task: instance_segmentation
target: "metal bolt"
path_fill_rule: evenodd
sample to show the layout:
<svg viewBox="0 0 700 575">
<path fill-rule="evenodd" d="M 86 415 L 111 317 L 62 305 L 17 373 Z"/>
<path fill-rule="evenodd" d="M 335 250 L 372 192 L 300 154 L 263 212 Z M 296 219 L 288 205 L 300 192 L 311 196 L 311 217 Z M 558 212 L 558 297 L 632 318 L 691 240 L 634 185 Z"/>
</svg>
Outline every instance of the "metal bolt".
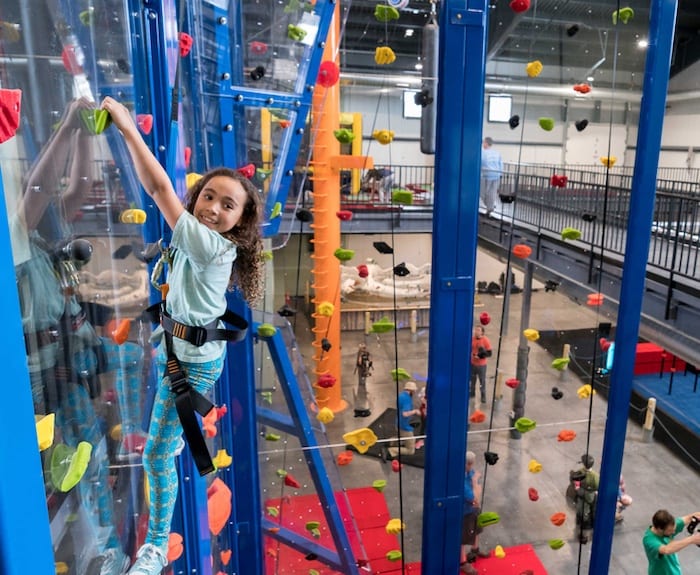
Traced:
<svg viewBox="0 0 700 575">
<path fill-rule="evenodd" d="M 295 101 L 293 105 L 298 108 L 299 107 L 301 106 L 301 102 L 297 100 L 298 101 Z"/>
<path fill-rule="evenodd" d="M 239 94 L 235 96 L 235 100 L 239 102 L 243 101 L 244 98 L 243 97 L 241 94 Z"/>
<path fill-rule="evenodd" d="M 232 124 L 226 124 L 224 127 L 224 131 L 226 132 L 230 132 L 234 129 L 233 128 Z"/>
<path fill-rule="evenodd" d="M 222 25 L 226 25 L 227 23 L 227 18 L 222 16 L 217 20 L 218 24 Z"/>
<path fill-rule="evenodd" d="M 221 77 L 223 81 L 224 80 L 229 80 L 230 76 L 230 73 L 226 72 L 224 73 L 223 73 Z"/>
<path fill-rule="evenodd" d="M 291 176 L 295 175 L 294 174 L 293 170 L 288 170 L 286 174 L 286 175 L 291 177 Z"/>
<path fill-rule="evenodd" d="M 164 152 L 165 151 L 165 147 L 164 145 L 160 145 L 158 148 L 160 152 Z"/>
<path fill-rule="evenodd" d="M 273 98 L 269 98 L 266 100 L 266 104 L 268 105 L 272 105 L 274 103 L 274 99 Z"/>
<path fill-rule="evenodd" d="M 300 135 L 304 133 L 304 129 L 303 128 L 299 128 L 296 133 Z"/>
</svg>

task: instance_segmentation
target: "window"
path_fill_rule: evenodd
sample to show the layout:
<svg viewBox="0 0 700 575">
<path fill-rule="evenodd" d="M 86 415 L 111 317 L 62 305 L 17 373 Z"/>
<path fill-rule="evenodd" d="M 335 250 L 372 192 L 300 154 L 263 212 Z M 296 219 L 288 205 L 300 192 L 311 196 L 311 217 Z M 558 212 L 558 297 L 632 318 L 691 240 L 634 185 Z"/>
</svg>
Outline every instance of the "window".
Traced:
<svg viewBox="0 0 700 575">
<path fill-rule="evenodd" d="M 422 107 L 418 104 L 415 103 L 415 95 L 420 92 L 416 91 L 412 91 L 406 90 L 403 93 L 403 117 L 413 119 L 420 119 L 422 114 Z"/>
<path fill-rule="evenodd" d="M 509 95 L 490 95 L 488 105 L 488 122 L 500 122 L 507 123 L 512 115 L 512 97 Z"/>
</svg>

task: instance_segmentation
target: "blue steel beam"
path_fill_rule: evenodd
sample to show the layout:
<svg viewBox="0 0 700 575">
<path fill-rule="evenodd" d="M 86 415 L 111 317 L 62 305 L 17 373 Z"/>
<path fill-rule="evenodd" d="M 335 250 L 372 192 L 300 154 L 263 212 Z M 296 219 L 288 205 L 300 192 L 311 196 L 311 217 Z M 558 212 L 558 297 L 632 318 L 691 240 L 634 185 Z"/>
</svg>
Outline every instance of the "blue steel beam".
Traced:
<svg viewBox="0 0 700 575">
<path fill-rule="evenodd" d="M 338 560 L 337 554 L 325 547 L 302 536 L 288 528 L 282 527 L 266 518 L 263 518 L 263 528 L 266 532 L 268 536 L 306 555 L 312 553 L 317 556 L 317 560 L 327 565 L 333 569 L 342 572 L 342 565 Z"/>
<path fill-rule="evenodd" d="M 613 535 L 615 506 L 619 484 L 627 425 L 629 404 L 631 399 L 634 367 L 638 337 L 655 200 L 657 173 L 677 10 L 677 0 L 654 0 L 651 5 L 650 26 L 636 149 L 637 153 L 633 175 L 625 255 L 620 294 L 620 303 L 616 333 L 616 346 L 611 378 L 601 464 L 601 474 L 589 570 L 590 575 L 604 575 L 608 573 Z"/>
<path fill-rule="evenodd" d="M 234 465 L 223 473 L 222 479 L 233 488 L 233 517 L 226 529 L 228 539 L 231 543 L 236 572 L 260 575 L 264 572 L 263 543 L 261 527 L 261 505 L 256 416 L 255 369 L 252 337 L 247 337 L 242 343 L 228 346 L 224 372 L 218 386 L 218 397 L 221 402 L 240 408 L 240 417 L 236 423 L 228 422 L 222 426 L 222 440 L 225 447 L 231 446 Z M 211 4 L 213 20 L 216 24 L 214 32 L 217 46 L 217 76 L 219 80 L 219 96 L 212 100 L 218 103 L 217 113 L 219 121 L 218 131 L 212 131 L 210 145 L 206 152 L 211 162 L 206 168 L 222 165 L 237 169 L 247 161 L 245 108 L 241 105 L 233 105 L 230 99 L 221 96 L 234 85 L 243 84 L 243 69 L 244 55 L 241 47 L 246 43 L 241 16 L 243 1 L 231 2 L 228 11 Z M 228 307 L 252 323 L 250 310 L 240 297 L 229 296 Z"/>
<path fill-rule="evenodd" d="M 437 135 L 435 160 L 436 188 L 441 192 L 434 208 L 430 326 L 428 378 L 430 401 L 428 406 L 424 495 L 422 570 L 426 574 L 457 573 L 459 569 L 460 537 L 463 503 L 463 487 L 468 411 L 468 356 L 463 350 L 470 345 L 475 285 L 474 279 L 476 258 L 485 65 L 487 12 L 485 0 L 448 0 L 441 5 L 439 19 L 441 60 L 439 65 L 437 105 Z M 462 96 L 461 105 L 455 103 L 455 93 Z"/>
<path fill-rule="evenodd" d="M 0 572 L 4 575 L 20 575 L 28 572 L 39 573 L 54 573 L 55 569 L 42 469 L 38 448 L 33 408 L 19 302 L 13 287 L 16 281 L 6 209 L 0 210 L 0 285 L 5 286 L 5 297 L 0 298 L 0 317 L 4 319 L 3 340 L 0 356 L 3 368 L 4 380 L 11 383 L 11 401 L 0 401 L 0 469 L 6 470 L 0 483 Z M 0 168 L 0 197 L 5 197 L 2 175 Z"/>
<path fill-rule="evenodd" d="M 299 391 L 298 383 L 279 329 L 272 337 L 266 339 L 272 360 L 291 416 L 297 428 L 295 433 L 304 449 L 304 456 L 322 508 L 324 512 L 336 549 L 337 558 L 334 563 L 337 567 L 328 563 L 332 567 L 347 575 L 358 575 L 359 571 L 354 558 L 349 539 L 342 520 L 331 484 L 325 472 L 325 468 L 306 407 Z M 318 546 L 311 541 L 301 538 L 299 543 L 306 552 L 315 552 L 313 548 Z M 255 325 L 252 331 L 258 331 Z"/>
<path fill-rule="evenodd" d="M 255 364 L 253 349 L 253 339 L 250 335 L 243 341 L 234 345 L 229 344 L 224 372 L 217 386 L 217 401 L 235 409 L 236 416 L 224 418 L 221 422 L 221 435 L 223 444 L 233 456 L 233 465 L 219 474 L 223 481 L 233 490 L 233 516 L 227 527 L 227 535 L 234 551 L 232 562 L 238 566 L 231 572 L 260 575 L 264 572 L 263 546 L 261 523 L 262 518 L 258 456 L 256 413 Z M 228 307 L 246 319 L 252 325 L 250 309 L 239 298 L 230 296 L 228 300 Z"/>
<path fill-rule="evenodd" d="M 268 408 L 258 407 L 257 412 L 258 421 L 262 423 L 273 427 L 286 433 L 297 436 L 298 431 L 291 417 L 287 415 L 276 412 L 273 410 Z"/>
</svg>

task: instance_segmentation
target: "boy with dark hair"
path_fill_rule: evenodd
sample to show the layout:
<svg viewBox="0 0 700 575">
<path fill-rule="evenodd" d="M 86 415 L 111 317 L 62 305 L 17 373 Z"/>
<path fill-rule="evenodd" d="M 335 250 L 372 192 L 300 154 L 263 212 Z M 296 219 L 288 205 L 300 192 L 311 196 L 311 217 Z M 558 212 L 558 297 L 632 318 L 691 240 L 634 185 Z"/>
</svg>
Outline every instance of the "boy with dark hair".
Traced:
<svg viewBox="0 0 700 575">
<path fill-rule="evenodd" d="M 672 539 L 678 534 L 693 520 L 697 522 L 700 518 L 700 511 L 676 519 L 668 510 L 662 509 L 656 512 L 652 519 L 652 525 L 648 527 L 643 536 L 643 546 L 649 562 L 648 575 L 682 575 L 679 561 L 677 556 L 677 552 L 693 544 L 700 545 L 700 531 L 693 532 L 690 536 L 677 540 Z"/>
</svg>

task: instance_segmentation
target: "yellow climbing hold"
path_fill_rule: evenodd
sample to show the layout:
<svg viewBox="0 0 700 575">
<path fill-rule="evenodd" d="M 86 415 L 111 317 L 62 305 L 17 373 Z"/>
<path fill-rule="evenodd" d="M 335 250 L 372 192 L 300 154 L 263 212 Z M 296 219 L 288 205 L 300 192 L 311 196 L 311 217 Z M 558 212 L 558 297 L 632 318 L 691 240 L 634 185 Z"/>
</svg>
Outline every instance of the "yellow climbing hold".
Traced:
<svg viewBox="0 0 700 575">
<path fill-rule="evenodd" d="M 529 341 L 533 341 L 533 342 L 538 340 L 540 336 L 540 334 L 538 330 L 532 328 L 528 328 L 522 331 L 525 338 Z"/>
<path fill-rule="evenodd" d="M 614 156 L 607 157 L 603 156 L 599 158 L 601 162 L 604 166 L 609 168 L 613 167 L 616 162 L 617 158 Z"/>
<path fill-rule="evenodd" d="M 529 472 L 534 473 L 538 473 L 542 471 L 543 467 L 541 463 L 534 459 L 531 459 L 528 465 L 528 468 Z"/>
<path fill-rule="evenodd" d="M 147 216 L 145 211 L 140 209 L 126 209 L 121 213 L 119 218 L 121 223 L 130 224 L 142 224 L 146 222 Z"/>
<path fill-rule="evenodd" d="M 526 72 L 529 77 L 533 78 L 539 76 L 543 69 L 543 65 L 541 61 L 537 60 L 527 63 L 526 68 Z"/>
<path fill-rule="evenodd" d="M 501 559 L 505 558 L 506 554 L 505 550 L 504 549 L 501 545 L 497 545 L 494 550 L 494 556 L 497 558 Z"/>
<path fill-rule="evenodd" d="M 196 183 L 198 181 L 203 177 L 202 175 L 198 173 L 192 172 L 193 173 L 188 173 L 186 176 L 186 185 L 187 189 L 189 189 L 193 187 Z"/>
<path fill-rule="evenodd" d="M 35 422 L 39 451 L 43 451 L 52 445 L 54 440 L 55 418 L 55 414 L 52 413 L 44 416 L 36 415 L 35 418 Z"/>
<path fill-rule="evenodd" d="M 325 301 L 319 303 L 316 308 L 317 313 L 322 316 L 329 317 L 333 315 L 334 311 L 334 305 L 330 302 Z"/>
<path fill-rule="evenodd" d="M 406 527 L 404 523 L 398 518 L 393 518 L 388 521 L 385 527 L 386 533 L 392 535 L 396 535 Z"/>
<path fill-rule="evenodd" d="M 596 393 L 590 384 L 584 384 L 578 388 L 577 393 L 578 397 L 582 399 L 588 399 L 591 395 Z"/>
<path fill-rule="evenodd" d="M 331 409 L 327 407 L 322 407 L 319 411 L 316 417 L 319 422 L 326 424 L 332 422 L 335 416 Z"/>
<path fill-rule="evenodd" d="M 213 462 L 217 469 L 221 469 L 229 467 L 232 463 L 232 458 L 225 449 L 221 449 L 217 451 L 217 455 L 214 457 Z"/>
<path fill-rule="evenodd" d="M 362 454 L 366 453 L 368 449 L 376 443 L 378 439 L 374 432 L 368 428 L 362 428 L 346 433 L 342 436 L 344 441 L 354 447 L 358 452 Z"/>
<path fill-rule="evenodd" d="M 374 58 L 377 65 L 387 65 L 392 63 L 396 60 L 396 56 L 394 52 L 390 47 L 386 46 L 380 46 L 375 49 L 375 54 Z"/>
<path fill-rule="evenodd" d="M 393 141 L 394 135 L 394 131 L 385 129 L 380 130 L 376 130 L 372 133 L 372 137 L 376 140 L 383 145 L 387 145 Z"/>
</svg>

